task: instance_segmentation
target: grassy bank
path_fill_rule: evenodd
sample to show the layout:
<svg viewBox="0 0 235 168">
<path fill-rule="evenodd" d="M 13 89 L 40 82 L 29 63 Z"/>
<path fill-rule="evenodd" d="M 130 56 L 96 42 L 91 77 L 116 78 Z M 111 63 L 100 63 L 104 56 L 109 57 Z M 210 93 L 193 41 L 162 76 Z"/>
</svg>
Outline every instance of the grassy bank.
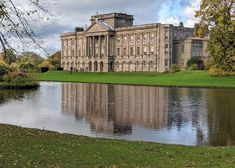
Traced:
<svg viewBox="0 0 235 168">
<path fill-rule="evenodd" d="M 213 77 L 209 75 L 207 71 L 184 71 L 176 73 L 171 74 L 171 73 L 167 74 L 153 73 L 133 73 L 123 72 L 101 73 L 95 73 L 75 72 L 70 75 L 69 72 L 53 72 L 51 71 L 46 73 L 38 74 L 37 79 L 43 81 L 55 81 L 72 82 L 99 83 L 122 84 L 147 85 L 158 86 L 164 86 L 199 87 L 218 87 L 235 88 L 235 77 Z"/>
<path fill-rule="evenodd" d="M 8 168 L 15 167 L 40 167 L 44 168 L 49 167 L 118 167 L 185 167 L 234 167 L 235 163 L 235 147 L 191 147 L 140 142 L 133 142 L 114 140 L 102 139 L 98 139 L 79 136 L 65 134 L 61 134 L 33 129 L 29 129 L 0 124 L 0 167 Z"/>
</svg>

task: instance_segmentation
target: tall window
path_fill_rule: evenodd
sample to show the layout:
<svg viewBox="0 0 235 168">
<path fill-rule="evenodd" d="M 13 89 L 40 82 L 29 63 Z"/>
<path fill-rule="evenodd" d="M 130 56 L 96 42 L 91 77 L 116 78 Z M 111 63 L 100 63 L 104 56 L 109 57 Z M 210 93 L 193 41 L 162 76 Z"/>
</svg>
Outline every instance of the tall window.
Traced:
<svg viewBox="0 0 235 168">
<path fill-rule="evenodd" d="M 134 41 L 134 37 L 135 36 L 131 35 L 130 40 L 132 43 Z"/>
<path fill-rule="evenodd" d="M 140 55 L 140 47 L 137 47 L 137 55 Z"/>
<path fill-rule="evenodd" d="M 72 51 L 72 57 L 74 57 L 74 53 L 75 53 L 73 49 Z"/>
<path fill-rule="evenodd" d="M 165 59 L 165 66 L 168 66 L 168 59 Z"/>
<path fill-rule="evenodd" d="M 117 56 L 120 56 L 120 48 L 117 48 Z"/>
<path fill-rule="evenodd" d="M 151 40 L 154 40 L 155 34 L 151 34 Z"/>
<path fill-rule="evenodd" d="M 144 47 L 144 55 L 147 55 L 147 47 Z"/>
<path fill-rule="evenodd" d="M 133 53 L 133 47 L 131 47 L 130 50 L 130 54 L 132 57 Z"/>
<path fill-rule="evenodd" d="M 148 35 L 146 33 L 144 36 L 144 37 L 145 42 L 148 38 Z"/>
<path fill-rule="evenodd" d="M 126 48 L 123 48 L 123 54 L 124 56 L 127 55 Z"/>
<path fill-rule="evenodd" d="M 127 38 L 128 37 L 124 36 L 124 43 L 127 43 Z"/>
<path fill-rule="evenodd" d="M 151 55 L 155 54 L 154 53 L 154 47 L 152 45 L 151 50 Z"/>
</svg>

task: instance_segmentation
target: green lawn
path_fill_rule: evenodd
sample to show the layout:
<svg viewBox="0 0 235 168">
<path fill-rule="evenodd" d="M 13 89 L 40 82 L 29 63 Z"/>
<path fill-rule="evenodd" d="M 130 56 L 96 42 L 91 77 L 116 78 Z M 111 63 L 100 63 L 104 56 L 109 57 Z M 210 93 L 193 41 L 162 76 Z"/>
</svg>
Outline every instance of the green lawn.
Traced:
<svg viewBox="0 0 235 168">
<path fill-rule="evenodd" d="M 146 85 L 159 86 L 171 86 L 194 87 L 224 87 L 228 88 L 230 87 L 235 88 L 235 76 L 225 77 L 213 77 L 209 75 L 207 71 L 183 71 L 176 73 L 163 74 L 159 73 L 150 73 L 138 72 L 134 73 L 126 72 L 99 73 L 75 72 L 73 72 L 70 76 L 69 72 L 64 72 L 48 71 L 50 72 L 42 73 L 37 75 L 37 79 L 43 81 L 57 81 L 70 82 L 99 83 L 122 84 Z"/>
<path fill-rule="evenodd" d="M 235 147 L 191 147 L 175 145 L 168 145 L 143 142 L 136 142 L 116 140 L 100 139 L 91 138 L 80 136 L 70 135 L 32 129 L 22 128 L 14 126 L 0 124 L 0 168 L 25 167 L 38 167 L 42 168 L 53 167 L 60 168 L 64 167 L 68 168 L 87 167 L 125 167 L 129 168 L 134 167 L 156 167 L 160 168 L 179 167 L 210 167 L 217 168 L 215 167 L 232 168 L 235 164 Z"/>
</svg>

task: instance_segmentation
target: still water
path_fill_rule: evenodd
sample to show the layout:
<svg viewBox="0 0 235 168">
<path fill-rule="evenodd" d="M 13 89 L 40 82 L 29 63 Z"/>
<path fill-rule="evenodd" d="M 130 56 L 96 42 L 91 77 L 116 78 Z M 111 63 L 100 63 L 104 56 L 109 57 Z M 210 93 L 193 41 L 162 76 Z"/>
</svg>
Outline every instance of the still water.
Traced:
<svg viewBox="0 0 235 168">
<path fill-rule="evenodd" d="M 171 144 L 194 145 L 201 145 L 224 146 L 235 145 L 235 89 L 206 89 L 184 88 L 172 88 L 136 86 L 93 84 L 60 83 L 48 82 L 40 82 L 40 89 L 29 91 L 20 91 L 0 90 L 0 123 L 6 123 L 25 127 L 42 129 L 94 137 L 102 137 L 119 139 L 136 140 L 156 142 Z"/>
</svg>

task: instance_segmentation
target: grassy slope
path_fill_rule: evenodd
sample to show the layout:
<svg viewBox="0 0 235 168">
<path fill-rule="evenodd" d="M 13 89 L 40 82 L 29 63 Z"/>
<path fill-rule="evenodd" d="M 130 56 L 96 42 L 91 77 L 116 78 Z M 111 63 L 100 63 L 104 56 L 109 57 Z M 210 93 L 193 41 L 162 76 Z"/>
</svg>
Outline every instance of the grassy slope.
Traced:
<svg viewBox="0 0 235 168">
<path fill-rule="evenodd" d="M 235 87 L 235 77 L 212 77 L 208 75 L 207 71 L 182 71 L 182 72 L 171 74 L 147 73 L 137 73 L 119 72 L 107 73 L 73 73 L 70 76 L 69 72 L 49 72 L 37 75 L 37 79 L 43 81 L 54 81 L 75 82 L 83 82 L 88 83 L 92 82 L 97 83 L 102 83 L 125 84 L 149 85 L 158 86 L 177 86 L 200 87 Z"/>
<path fill-rule="evenodd" d="M 9 167 L 40 167 L 44 168 L 49 167 L 113 167 L 171 167 L 229 167 L 227 168 L 234 167 L 235 163 L 235 147 L 191 147 L 140 142 L 134 142 L 91 138 L 85 137 L 37 130 L 33 129 L 29 129 L 6 125 L 0 124 L 0 167 L 8 168 Z"/>
</svg>

